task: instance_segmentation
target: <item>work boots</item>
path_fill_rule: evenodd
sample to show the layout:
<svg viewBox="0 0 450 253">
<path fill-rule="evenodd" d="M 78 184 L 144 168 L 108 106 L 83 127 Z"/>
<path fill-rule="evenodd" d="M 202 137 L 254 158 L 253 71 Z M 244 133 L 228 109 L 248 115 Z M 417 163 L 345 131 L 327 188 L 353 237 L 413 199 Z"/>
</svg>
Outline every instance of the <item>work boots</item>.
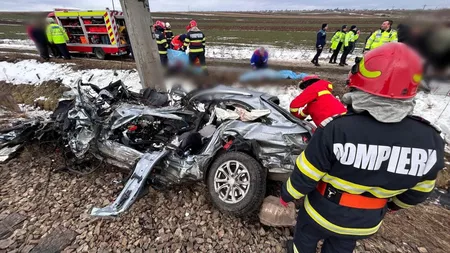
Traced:
<svg viewBox="0 0 450 253">
<path fill-rule="evenodd" d="M 290 253 L 294 253 L 294 245 L 293 240 L 288 240 L 286 243 L 287 251 L 285 252 Z"/>
</svg>

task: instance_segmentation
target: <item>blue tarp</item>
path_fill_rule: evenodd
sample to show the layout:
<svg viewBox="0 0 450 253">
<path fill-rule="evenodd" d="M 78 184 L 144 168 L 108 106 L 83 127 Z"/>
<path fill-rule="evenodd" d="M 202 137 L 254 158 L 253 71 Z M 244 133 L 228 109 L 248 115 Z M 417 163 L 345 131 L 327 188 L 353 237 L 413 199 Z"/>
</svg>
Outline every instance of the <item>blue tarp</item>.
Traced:
<svg viewBox="0 0 450 253">
<path fill-rule="evenodd" d="M 168 62 L 169 66 L 174 66 L 181 67 L 185 68 L 189 66 L 189 59 L 188 55 L 184 52 L 170 49 L 168 49 Z"/>
<path fill-rule="evenodd" d="M 270 69 L 264 69 L 262 70 L 250 71 L 245 73 L 240 76 L 240 81 L 243 82 L 255 81 L 268 80 L 280 80 L 285 79 L 300 80 L 309 75 L 305 73 L 296 73 L 290 70 L 284 70 L 278 71 Z"/>
</svg>

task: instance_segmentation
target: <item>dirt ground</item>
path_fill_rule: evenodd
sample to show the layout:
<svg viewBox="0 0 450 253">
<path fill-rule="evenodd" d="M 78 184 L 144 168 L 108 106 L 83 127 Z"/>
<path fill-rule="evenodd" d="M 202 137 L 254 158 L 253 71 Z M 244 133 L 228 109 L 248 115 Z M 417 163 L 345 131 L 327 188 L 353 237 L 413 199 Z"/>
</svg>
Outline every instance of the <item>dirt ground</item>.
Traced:
<svg viewBox="0 0 450 253">
<path fill-rule="evenodd" d="M 161 191 L 152 189 L 125 214 L 115 219 L 97 219 L 89 216 L 90 209 L 94 206 L 103 206 L 113 201 L 120 191 L 122 186 L 121 181 L 127 177 L 128 173 L 109 166 L 103 165 L 92 174 L 84 176 L 71 174 L 63 170 L 64 162 L 61 156 L 50 143 L 34 144 L 27 146 L 19 156 L 5 164 L 0 165 L 0 189 L 0 252 L 41 252 L 46 242 L 59 242 L 66 238 L 70 238 L 56 247 L 64 252 L 284 252 L 285 241 L 292 238 L 292 229 L 265 227 L 258 222 L 256 215 L 245 219 L 240 219 L 224 215 L 214 208 L 205 194 L 207 188 L 202 184 L 185 185 Z M 414 252 L 445 253 L 450 251 L 450 211 L 431 202 L 413 208 L 388 215 L 379 233 L 369 239 L 359 242 L 355 252 L 400 253 Z M 280 65 L 275 68 L 289 68 L 293 70 L 318 74 L 334 82 L 337 96 L 345 92 L 345 75 L 349 70 L 332 67 L 315 68 L 307 65 L 295 66 Z M 226 84 L 232 84 L 237 80 L 238 74 L 232 75 L 228 71 L 221 71 L 222 67 L 242 69 L 245 63 L 216 61 L 212 65 L 210 78 L 216 78 Z M 58 82 L 45 84 L 40 88 L 26 88 L 24 93 L 38 95 L 54 91 L 56 95 L 64 89 Z M 23 96 L 18 88 L 5 83 L 0 83 L 0 90 L 10 90 L 16 100 L 25 102 L 30 101 L 32 96 Z M 102 68 L 104 62 L 96 60 L 74 59 L 77 68 Z M 133 62 L 110 61 L 107 68 L 130 69 L 135 67 Z M 2 226 L 12 215 L 20 215 L 22 221 L 10 226 L 7 233 L 2 233 Z M 1 55 L 0 60 L 15 61 L 31 57 L 12 53 L 7 55 Z M 440 179 L 443 185 L 448 185 L 450 177 L 447 169 L 444 177 Z M 270 187 L 280 187 L 276 183 Z M 294 83 L 288 80 L 288 84 Z"/>
</svg>

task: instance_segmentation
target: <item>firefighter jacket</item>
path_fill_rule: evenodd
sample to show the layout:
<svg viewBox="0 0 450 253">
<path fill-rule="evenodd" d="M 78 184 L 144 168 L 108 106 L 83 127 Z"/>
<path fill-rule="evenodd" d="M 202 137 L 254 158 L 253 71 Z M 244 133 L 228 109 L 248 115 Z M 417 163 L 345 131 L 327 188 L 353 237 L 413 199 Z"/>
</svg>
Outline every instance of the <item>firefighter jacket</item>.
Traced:
<svg viewBox="0 0 450 253">
<path fill-rule="evenodd" d="M 203 32 L 198 29 L 197 27 L 192 27 L 186 35 L 186 37 L 184 41 L 184 48 L 185 50 L 188 46 L 189 48 L 189 52 L 192 53 L 200 53 L 205 51 L 205 48 L 206 38 Z"/>
<path fill-rule="evenodd" d="M 367 41 L 365 48 L 365 50 L 371 50 L 379 47 L 386 43 L 393 42 L 397 42 L 398 40 L 397 35 L 397 31 L 393 30 L 388 30 L 384 31 L 380 29 L 379 29 L 372 34 Z"/>
<path fill-rule="evenodd" d="M 57 24 L 50 24 L 47 26 L 47 30 L 46 32 L 49 43 L 56 44 L 62 44 L 66 43 L 69 39 L 68 35 L 67 34 L 63 28 Z"/>
<path fill-rule="evenodd" d="M 158 48 L 158 51 L 160 55 L 167 55 L 167 50 L 169 46 L 166 38 L 164 32 L 164 30 L 160 29 L 156 29 L 155 32 L 155 36 Z"/>
<path fill-rule="evenodd" d="M 331 44 L 330 48 L 333 50 L 336 50 L 339 44 L 344 42 L 346 33 L 342 31 L 337 31 L 334 35 L 331 40 Z"/>
<path fill-rule="evenodd" d="M 331 92 L 333 87 L 332 84 L 324 80 L 320 80 L 309 86 L 298 96 L 291 102 L 290 107 L 290 112 L 296 117 L 301 119 L 305 119 L 309 115 L 310 115 L 315 124 L 318 126 L 327 118 L 346 113 L 346 109 L 344 105 L 333 96 Z"/>
<path fill-rule="evenodd" d="M 171 42 L 174 37 L 174 36 L 173 32 L 169 29 L 167 30 L 165 30 L 164 33 L 167 40 L 169 47 L 171 44 Z"/>
<path fill-rule="evenodd" d="M 355 31 L 352 30 L 347 33 L 346 33 L 344 41 L 344 47 L 348 47 L 352 45 L 356 40 L 359 36 L 360 35 L 357 35 Z"/>
<path fill-rule="evenodd" d="M 421 118 L 409 116 L 397 123 L 383 123 L 378 121 L 369 114 L 365 112 L 360 114 L 349 114 L 335 118 L 324 127 L 317 129 L 306 149 L 296 160 L 296 167 L 282 189 L 282 199 L 287 202 L 305 196 L 304 206 L 312 224 L 318 224 L 322 228 L 335 234 L 363 238 L 373 234 L 380 228 L 384 216 L 387 210 L 386 204 L 392 208 L 407 208 L 418 204 L 426 200 L 433 190 L 438 172 L 444 168 L 444 141 L 437 130 Z M 353 208 L 348 205 L 366 205 L 362 203 L 358 203 L 358 199 L 371 200 L 376 202 L 385 201 L 384 205 L 378 208 L 368 207 Z M 326 185 L 329 191 L 321 192 L 319 185 Z M 350 196 L 346 201 L 342 201 L 343 195 Z M 342 199 L 335 199 L 339 194 Z"/>
</svg>

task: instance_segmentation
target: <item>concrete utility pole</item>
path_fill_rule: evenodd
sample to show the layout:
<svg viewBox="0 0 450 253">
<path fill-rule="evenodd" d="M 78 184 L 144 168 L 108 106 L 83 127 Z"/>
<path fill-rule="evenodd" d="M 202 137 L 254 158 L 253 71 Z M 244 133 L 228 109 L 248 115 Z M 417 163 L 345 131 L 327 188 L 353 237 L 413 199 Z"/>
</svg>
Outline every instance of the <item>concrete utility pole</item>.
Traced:
<svg viewBox="0 0 450 253">
<path fill-rule="evenodd" d="M 149 5 L 149 0 L 120 0 L 120 1 L 125 18 L 127 30 L 130 40 L 135 60 L 141 83 L 144 89 L 150 87 L 160 91 L 165 90 L 163 79 L 163 69 L 160 62 L 156 41 L 153 34 L 152 27 L 153 23 L 150 12 Z"/>
</svg>

